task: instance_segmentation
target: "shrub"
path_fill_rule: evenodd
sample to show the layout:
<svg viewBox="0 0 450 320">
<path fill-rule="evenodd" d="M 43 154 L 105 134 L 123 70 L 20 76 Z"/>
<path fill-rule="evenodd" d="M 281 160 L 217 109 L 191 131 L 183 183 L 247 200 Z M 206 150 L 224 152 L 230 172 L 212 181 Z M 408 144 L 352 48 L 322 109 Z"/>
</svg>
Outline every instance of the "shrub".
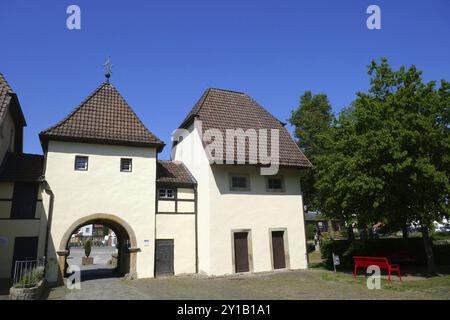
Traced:
<svg viewBox="0 0 450 320">
<path fill-rule="evenodd" d="M 313 240 L 314 238 L 315 233 L 316 229 L 316 226 L 313 224 L 308 223 L 307 225 L 306 223 L 306 236 L 308 240 Z"/>
<path fill-rule="evenodd" d="M 344 240 L 326 241 L 322 243 L 321 252 L 322 250 L 322 258 L 327 268 L 333 269 L 332 253 L 339 255 L 341 264 L 338 268 L 345 269 L 351 269 L 353 266 L 353 256 L 379 256 L 388 257 L 391 261 L 394 254 L 401 252 L 405 253 L 410 257 L 414 258 L 415 262 L 409 262 L 409 264 L 415 264 L 426 265 L 426 259 L 422 238 L 410 238 L 406 239 L 400 238 L 388 238 L 386 239 L 369 239 L 365 241 L 361 240 L 354 240 L 353 242 L 349 240 Z M 436 250 L 436 246 L 434 246 L 435 256 L 442 255 L 441 251 L 447 251 L 450 253 L 449 249 L 440 249 Z M 437 262 L 445 262 L 445 258 L 436 258 Z"/>
<path fill-rule="evenodd" d="M 433 247 L 433 251 L 435 258 L 435 260 L 436 264 L 441 265 L 450 265 L 450 244 L 443 244 L 439 245 L 434 245 Z"/>
<path fill-rule="evenodd" d="M 22 275 L 21 279 L 15 284 L 14 283 L 14 287 L 19 288 L 28 288 L 35 287 L 44 277 L 44 267 L 38 267 L 33 269 Z"/>
<path fill-rule="evenodd" d="M 84 248 L 86 257 L 89 257 L 91 252 L 91 246 L 92 248 L 91 241 L 91 240 L 87 240 L 85 243 L 85 244 Z"/>
</svg>

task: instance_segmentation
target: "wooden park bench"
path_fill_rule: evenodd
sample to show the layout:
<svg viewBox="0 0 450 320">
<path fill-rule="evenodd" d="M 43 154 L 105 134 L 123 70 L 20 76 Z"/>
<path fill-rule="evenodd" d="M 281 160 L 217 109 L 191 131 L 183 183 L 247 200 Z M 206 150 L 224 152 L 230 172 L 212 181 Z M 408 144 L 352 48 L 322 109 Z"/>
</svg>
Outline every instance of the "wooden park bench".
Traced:
<svg viewBox="0 0 450 320">
<path fill-rule="evenodd" d="M 354 276 L 356 279 L 357 272 L 359 267 L 366 268 L 372 265 L 376 265 L 377 266 L 382 270 L 387 270 L 388 272 L 388 281 L 391 281 L 391 272 L 397 272 L 400 281 L 402 281 L 401 276 L 400 269 L 399 265 L 395 264 L 389 264 L 388 258 L 384 257 L 377 257 L 357 256 L 353 256 L 354 262 Z"/>
</svg>

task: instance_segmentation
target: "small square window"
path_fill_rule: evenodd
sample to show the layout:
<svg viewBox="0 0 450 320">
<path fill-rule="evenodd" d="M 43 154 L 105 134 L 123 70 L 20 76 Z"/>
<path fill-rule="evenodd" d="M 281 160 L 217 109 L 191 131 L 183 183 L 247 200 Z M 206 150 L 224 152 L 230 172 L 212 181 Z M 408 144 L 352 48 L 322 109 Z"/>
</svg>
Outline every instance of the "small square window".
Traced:
<svg viewBox="0 0 450 320">
<path fill-rule="evenodd" d="M 159 189 L 159 198 L 164 199 L 174 199 L 175 197 L 175 193 L 174 189 Z"/>
<path fill-rule="evenodd" d="M 246 175 L 231 175 L 230 180 L 230 189 L 236 191 L 242 191 L 249 190 L 249 177 Z"/>
<path fill-rule="evenodd" d="M 87 171 L 88 169 L 88 157 L 86 156 L 76 156 L 75 159 L 75 170 L 78 171 Z"/>
<path fill-rule="evenodd" d="M 120 171 L 123 172 L 131 172 L 132 170 L 132 159 L 124 158 L 122 158 L 120 164 Z"/>
<path fill-rule="evenodd" d="M 282 178 L 280 177 L 267 177 L 266 179 L 266 183 L 267 191 L 281 192 L 284 191 L 284 182 Z"/>
</svg>

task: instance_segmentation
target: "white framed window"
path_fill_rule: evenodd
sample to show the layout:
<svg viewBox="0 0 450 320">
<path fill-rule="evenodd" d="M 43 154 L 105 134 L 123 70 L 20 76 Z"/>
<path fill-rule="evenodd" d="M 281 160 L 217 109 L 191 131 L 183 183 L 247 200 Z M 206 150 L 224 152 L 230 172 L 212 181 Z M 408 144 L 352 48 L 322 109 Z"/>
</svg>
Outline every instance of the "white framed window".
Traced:
<svg viewBox="0 0 450 320">
<path fill-rule="evenodd" d="M 174 199 L 175 197 L 175 190 L 173 189 L 159 189 L 159 198 L 162 199 Z"/>
<path fill-rule="evenodd" d="M 120 171 L 123 172 L 132 172 L 132 159 L 128 158 L 121 158 L 120 165 Z"/>
<path fill-rule="evenodd" d="M 270 176 L 266 177 L 266 190 L 269 192 L 282 192 L 285 190 L 284 185 L 284 181 L 283 177 L 277 176 Z"/>
<path fill-rule="evenodd" d="M 249 191 L 250 189 L 250 182 L 249 175 L 245 174 L 230 174 L 230 190 L 233 191 Z"/>
<path fill-rule="evenodd" d="M 74 169 L 77 171 L 87 171 L 88 169 L 88 157 L 86 156 L 76 156 L 75 159 Z"/>
</svg>

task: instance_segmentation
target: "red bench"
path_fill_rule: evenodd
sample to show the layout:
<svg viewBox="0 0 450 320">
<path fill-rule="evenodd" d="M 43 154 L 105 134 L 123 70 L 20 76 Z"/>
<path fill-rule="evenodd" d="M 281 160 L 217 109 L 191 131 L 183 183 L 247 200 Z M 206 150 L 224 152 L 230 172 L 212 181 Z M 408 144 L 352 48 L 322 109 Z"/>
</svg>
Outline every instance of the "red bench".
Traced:
<svg viewBox="0 0 450 320">
<path fill-rule="evenodd" d="M 353 256 L 354 262 L 354 277 L 356 278 L 357 271 L 359 267 L 366 268 L 372 265 L 377 265 L 380 269 L 389 271 L 388 272 L 388 281 L 391 281 L 391 272 L 397 272 L 400 281 L 402 281 L 401 276 L 400 269 L 399 265 L 395 264 L 389 264 L 389 260 L 385 257 L 375 257 L 357 256 Z"/>
</svg>

